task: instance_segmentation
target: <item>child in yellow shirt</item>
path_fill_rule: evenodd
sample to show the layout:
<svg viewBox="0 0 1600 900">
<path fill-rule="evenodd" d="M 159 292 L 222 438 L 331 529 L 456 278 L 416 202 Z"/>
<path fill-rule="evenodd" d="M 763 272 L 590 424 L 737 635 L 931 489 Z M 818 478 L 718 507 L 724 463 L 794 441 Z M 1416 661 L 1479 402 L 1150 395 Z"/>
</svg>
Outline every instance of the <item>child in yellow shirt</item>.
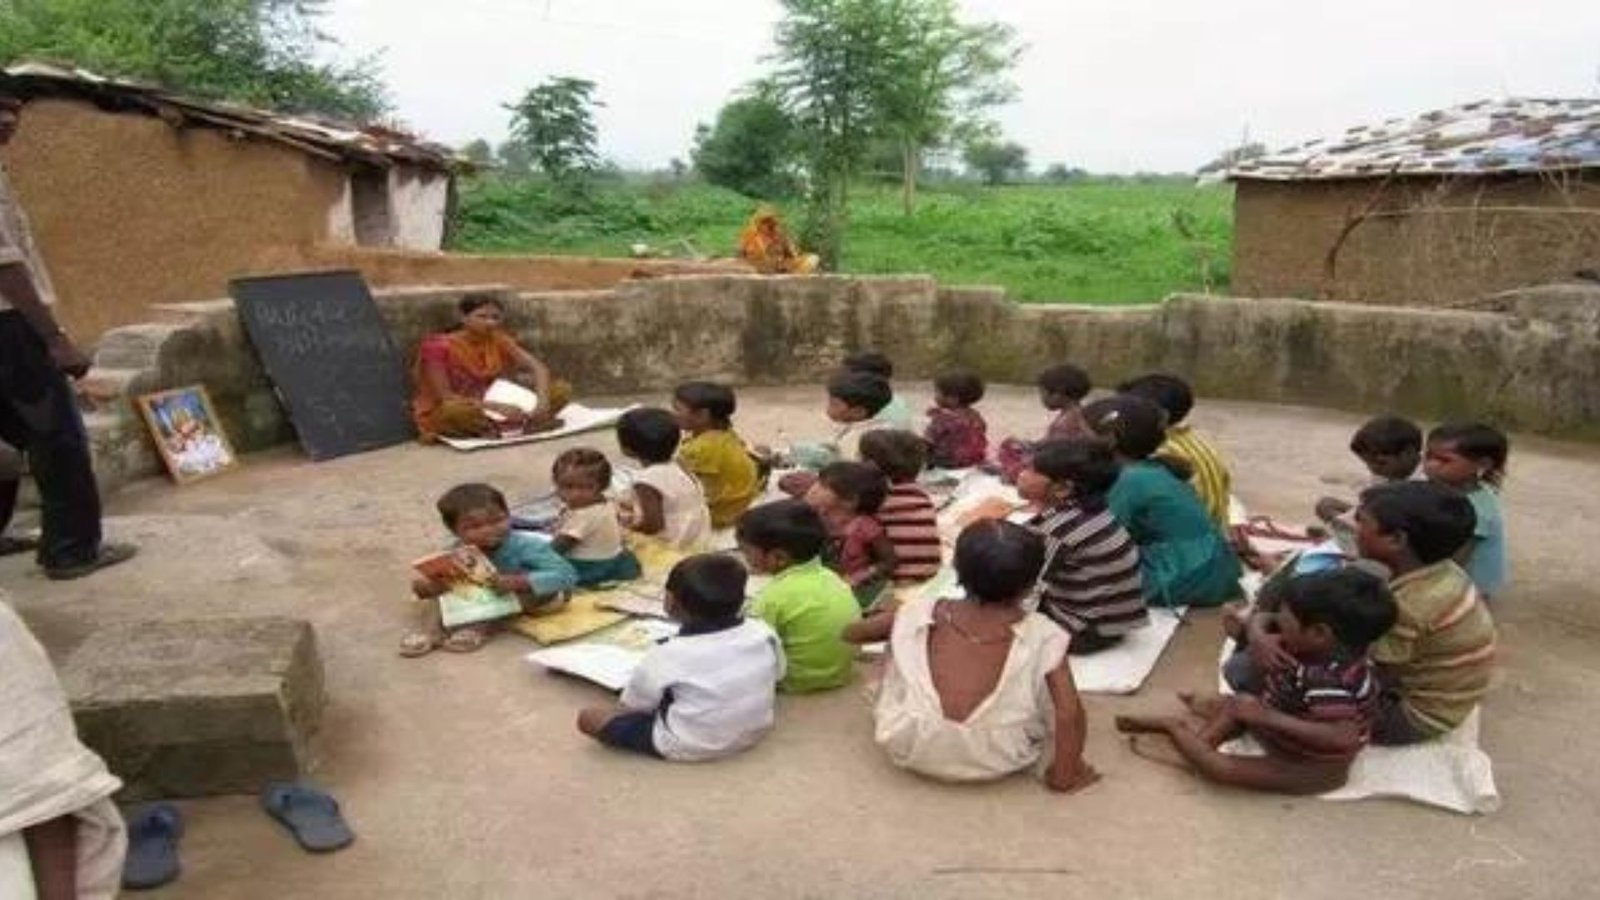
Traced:
<svg viewBox="0 0 1600 900">
<path fill-rule="evenodd" d="M 689 382 L 678 386 L 674 393 L 673 412 L 680 428 L 690 436 L 679 446 L 678 459 L 700 482 L 709 508 L 712 528 L 724 528 L 734 525 L 756 496 L 759 483 L 757 463 L 732 427 L 732 417 L 736 409 L 736 398 L 732 388 L 707 382 Z"/>
</svg>

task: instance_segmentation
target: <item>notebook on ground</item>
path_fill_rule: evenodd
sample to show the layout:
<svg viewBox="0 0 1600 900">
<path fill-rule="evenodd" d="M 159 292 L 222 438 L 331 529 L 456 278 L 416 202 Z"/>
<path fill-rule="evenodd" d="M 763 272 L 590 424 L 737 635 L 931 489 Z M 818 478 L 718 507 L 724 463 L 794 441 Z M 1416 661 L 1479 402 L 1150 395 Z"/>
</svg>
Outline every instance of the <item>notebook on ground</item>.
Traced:
<svg viewBox="0 0 1600 900">
<path fill-rule="evenodd" d="M 559 417 L 562 423 L 560 428 L 534 434 L 510 436 L 499 438 L 473 438 L 467 439 L 440 437 L 442 442 L 459 451 L 469 452 L 492 448 L 553 440 L 614 425 L 621 416 L 634 407 L 618 408 L 591 408 L 573 402 L 562 410 Z"/>
</svg>

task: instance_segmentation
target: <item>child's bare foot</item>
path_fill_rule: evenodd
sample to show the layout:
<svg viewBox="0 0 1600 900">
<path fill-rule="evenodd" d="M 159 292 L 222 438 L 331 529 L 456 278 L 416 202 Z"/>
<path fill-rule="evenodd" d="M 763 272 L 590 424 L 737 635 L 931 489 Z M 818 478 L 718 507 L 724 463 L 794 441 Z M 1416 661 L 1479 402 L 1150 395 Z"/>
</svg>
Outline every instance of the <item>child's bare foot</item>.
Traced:
<svg viewBox="0 0 1600 900">
<path fill-rule="evenodd" d="M 418 631 L 405 634 L 400 643 L 399 652 L 402 657 L 415 658 L 427 655 L 440 647 L 442 643 L 442 639 L 439 635 Z"/>
<path fill-rule="evenodd" d="M 1222 712 L 1227 702 L 1225 698 L 1217 695 L 1199 695 L 1193 692 L 1178 692 L 1178 698 L 1191 713 L 1203 719 L 1209 719 L 1213 718 Z"/>
<path fill-rule="evenodd" d="M 465 626 L 452 631 L 443 641 L 442 646 L 446 651 L 457 653 L 467 653 L 476 652 L 488 641 L 489 633 L 488 628 L 477 626 Z"/>
<path fill-rule="evenodd" d="M 1125 734 L 1144 734 L 1167 733 L 1176 728 L 1184 727 L 1184 723 L 1179 717 L 1150 715 L 1120 715 L 1115 717 L 1114 724 L 1118 731 Z"/>
</svg>

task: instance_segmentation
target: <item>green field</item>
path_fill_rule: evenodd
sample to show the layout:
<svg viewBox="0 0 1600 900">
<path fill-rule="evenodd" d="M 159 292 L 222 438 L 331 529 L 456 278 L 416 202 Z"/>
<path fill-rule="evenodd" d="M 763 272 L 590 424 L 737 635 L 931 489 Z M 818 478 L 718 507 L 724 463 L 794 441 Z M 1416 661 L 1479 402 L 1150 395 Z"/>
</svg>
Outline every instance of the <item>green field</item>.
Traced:
<svg viewBox="0 0 1600 900">
<path fill-rule="evenodd" d="M 889 186 L 862 187 L 854 191 L 843 268 L 852 274 L 930 273 L 946 284 L 998 284 L 1021 300 L 1120 304 L 1155 300 L 1175 291 L 1205 289 L 1202 259 L 1209 261 L 1211 287 L 1217 291 L 1227 286 L 1231 241 L 1232 190 L 1171 182 L 1094 181 L 1056 186 L 1037 185 L 991 188 L 968 185 L 943 186 L 922 191 L 914 217 L 902 215 L 898 190 Z M 692 182 L 652 181 L 607 181 L 583 202 L 557 200 L 545 182 L 490 177 L 469 181 L 462 186 L 459 227 L 451 249 L 471 252 L 627 255 L 631 244 L 642 243 L 670 256 L 688 255 L 684 241 L 704 255 L 731 255 L 739 230 L 756 203 L 732 192 Z M 785 218 L 797 225 L 798 208 Z"/>
</svg>

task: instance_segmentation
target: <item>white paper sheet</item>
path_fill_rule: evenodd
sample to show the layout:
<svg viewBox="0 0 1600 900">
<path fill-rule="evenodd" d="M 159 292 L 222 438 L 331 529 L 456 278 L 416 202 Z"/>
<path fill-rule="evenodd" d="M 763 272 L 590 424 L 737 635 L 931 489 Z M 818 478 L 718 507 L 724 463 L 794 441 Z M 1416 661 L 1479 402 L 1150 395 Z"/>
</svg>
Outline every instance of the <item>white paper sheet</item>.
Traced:
<svg viewBox="0 0 1600 900">
<path fill-rule="evenodd" d="M 622 415 L 635 407 L 617 408 L 590 408 L 573 402 L 563 409 L 560 415 L 563 424 L 560 428 L 536 434 L 512 436 L 494 439 L 464 439 L 441 437 L 442 442 L 459 451 L 470 452 L 486 449 L 553 440 L 613 425 Z"/>
</svg>

